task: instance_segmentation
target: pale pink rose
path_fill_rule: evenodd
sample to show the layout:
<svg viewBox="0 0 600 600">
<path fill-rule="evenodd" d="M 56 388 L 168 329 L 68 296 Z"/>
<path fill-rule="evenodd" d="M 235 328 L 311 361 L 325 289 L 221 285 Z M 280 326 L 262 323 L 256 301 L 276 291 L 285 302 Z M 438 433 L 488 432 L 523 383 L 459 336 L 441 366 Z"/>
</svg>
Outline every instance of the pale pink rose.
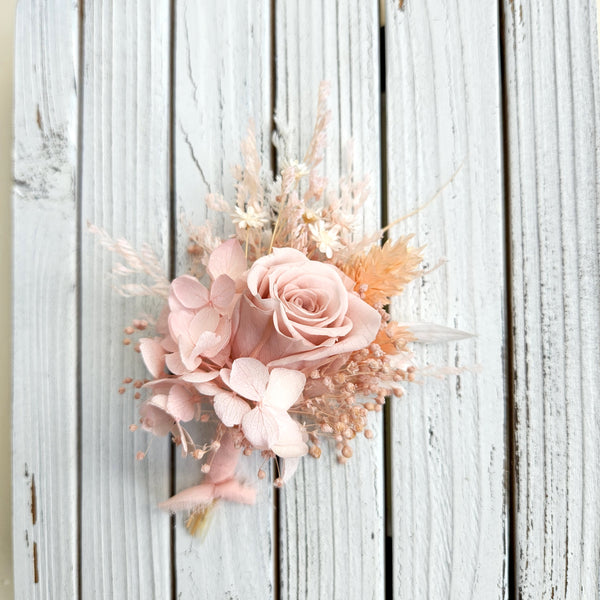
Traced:
<svg viewBox="0 0 600 600">
<path fill-rule="evenodd" d="M 351 291 L 355 284 L 337 268 L 330 264 L 309 260 L 303 253 L 291 248 L 273 249 L 272 254 L 257 260 L 247 274 L 247 290 L 241 298 L 234 316 L 234 336 L 232 342 L 232 357 L 253 356 L 270 368 L 279 367 L 305 371 L 319 366 L 337 356 L 350 353 L 367 346 L 375 339 L 381 320 L 380 314 Z"/>
</svg>

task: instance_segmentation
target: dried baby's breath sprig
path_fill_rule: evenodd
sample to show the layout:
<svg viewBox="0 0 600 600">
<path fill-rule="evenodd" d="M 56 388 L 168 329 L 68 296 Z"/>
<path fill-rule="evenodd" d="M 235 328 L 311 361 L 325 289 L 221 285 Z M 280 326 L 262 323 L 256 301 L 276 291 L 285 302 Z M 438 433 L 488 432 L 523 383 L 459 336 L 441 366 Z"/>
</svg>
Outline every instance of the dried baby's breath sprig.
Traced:
<svg viewBox="0 0 600 600">
<path fill-rule="evenodd" d="M 116 263 L 112 271 L 114 276 L 147 275 L 151 281 L 150 285 L 142 283 L 128 283 L 115 286 L 116 292 L 125 297 L 142 296 L 151 296 L 168 297 L 170 283 L 157 256 L 148 244 L 143 244 L 140 250 L 136 250 L 126 239 L 113 239 L 104 229 L 88 223 L 88 230 L 96 236 L 102 246 L 122 257 L 125 261 Z"/>
</svg>

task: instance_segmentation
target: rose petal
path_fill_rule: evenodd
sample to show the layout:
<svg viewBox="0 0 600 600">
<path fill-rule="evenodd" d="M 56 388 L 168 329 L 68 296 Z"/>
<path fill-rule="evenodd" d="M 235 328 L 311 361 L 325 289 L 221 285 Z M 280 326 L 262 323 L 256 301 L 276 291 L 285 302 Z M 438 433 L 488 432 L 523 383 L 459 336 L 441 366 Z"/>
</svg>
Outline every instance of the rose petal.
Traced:
<svg viewBox="0 0 600 600">
<path fill-rule="evenodd" d="M 259 361 L 253 358 L 238 358 L 233 363 L 230 377 L 229 386 L 236 392 L 243 397 L 257 402 L 262 400 L 269 380 L 269 373 L 267 368 Z"/>
<path fill-rule="evenodd" d="M 348 315 L 353 324 L 352 330 L 346 337 L 339 340 L 332 346 L 322 345 L 307 352 L 293 354 L 276 359 L 271 359 L 267 364 L 268 368 L 281 367 L 299 370 L 304 370 L 318 366 L 323 361 L 335 355 L 350 353 L 368 346 L 376 337 L 381 320 L 380 313 L 353 294 L 349 294 Z"/>
<path fill-rule="evenodd" d="M 232 427 L 241 423 L 243 416 L 251 410 L 248 403 L 234 394 L 227 392 L 222 392 L 214 396 L 214 409 L 216 414 L 225 426 Z"/>
<path fill-rule="evenodd" d="M 233 317 L 235 325 L 234 328 L 235 334 L 232 341 L 232 355 L 234 358 L 248 356 L 254 351 L 266 334 L 268 335 L 268 330 L 273 330 L 273 301 L 269 300 L 263 302 L 264 307 L 259 307 L 253 304 L 249 298 L 243 296 L 235 309 Z"/>
</svg>

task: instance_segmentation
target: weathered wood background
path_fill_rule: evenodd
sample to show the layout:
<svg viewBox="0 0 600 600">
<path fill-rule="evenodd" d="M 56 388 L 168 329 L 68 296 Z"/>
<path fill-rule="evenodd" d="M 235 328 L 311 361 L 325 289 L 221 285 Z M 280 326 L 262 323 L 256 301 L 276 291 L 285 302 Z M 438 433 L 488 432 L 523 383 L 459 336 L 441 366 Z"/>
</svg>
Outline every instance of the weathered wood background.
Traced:
<svg viewBox="0 0 600 600">
<path fill-rule="evenodd" d="M 600 94 L 595 0 L 389 1 L 383 10 L 376 0 L 226 0 L 21 0 L 18 9 L 15 78 L 14 224 L 14 545 L 16 598 L 443 599 L 587 599 L 600 597 L 600 372 L 599 204 L 600 190 Z M 376 440 L 362 440 L 347 467 L 337 465 L 333 452 L 319 460 L 305 459 L 294 480 L 278 494 L 264 484 L 255 507 L 221 506 L 204 540 L 189 537 L 180 518 L 172 521 L 155 504 L 195 479 L 165 442 L 155 441 L 145 462 L 134 460 L 148 439 L 128 432 L 137 407 L 115 391 L 124 375 L 144 376 L 139 361 L 121 345 L 122 329 L 145 305 L 115 296 L 107 279 L 112 260 L 85 231 L 88 220 L 136 243 L 149 242 L 176 274 L 185 269 L 186 221 L 200 223 L 209 217 L 203 199 L 208 191 L 234 191 L 230 167 L 239 161 L 239 143 L 251 118 L 266 165 L 282 160 L 271 149 L 274 110 L 286 125 L 292 149 L 302 156 L 314 122 L 318 83 L 331 81 L 333 116 L 324 172 L 335 181 L 342 170 L 344 142 L 353 138 L 356 172 L 370 174 L 373 197 L 362 215 L 365 232 L 414 210 L 457 174 L 434 202 L 392 232 L 414 232 L 432 267 L 443 256 L 448 262 L 416 283 L 393 309 L 401 319 L 432 321 L 477 333 L 477 338 L 416 349 L 423 364 L 474 367 L 464 372 L 410 388 L 406 398 L 393 400 L 375 423 Z"/>
</svg>

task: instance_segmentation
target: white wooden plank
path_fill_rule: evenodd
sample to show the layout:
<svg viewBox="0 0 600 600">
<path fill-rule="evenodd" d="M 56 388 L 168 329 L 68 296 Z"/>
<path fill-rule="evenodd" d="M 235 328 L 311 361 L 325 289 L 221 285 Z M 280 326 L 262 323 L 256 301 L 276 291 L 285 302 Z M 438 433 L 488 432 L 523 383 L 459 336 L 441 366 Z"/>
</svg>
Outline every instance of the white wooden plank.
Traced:
<svg viewBox="0 0 600 600">
<path fill-rule="evenodd" d="M 77 244 L 76 175 L 78 65 L 78 11 L 76 3 L 56 3 L 39 0 L 22 0 L 18 6 L 15 54 L 15 115 L 13 214 L 14 249 L 13 376 L 13 501 L 14 591 L 17 598 L 69 598 L 77 596 Z"/>
<path fill-rule="evenodd" d="M 251 119 L 255 125 L 258 150 L 267 169 L 270 161 L 271 103 L 271 78 L 270 1 L 264 1 L 242 4 L 233 0 L 202 2 L 179 0 L 176 4 L 175 107 L 174 123 L 175 155 L 175 184 L 177 219 L 177 274 L 184 274 L 189 266 L 187 224 L 201 225 L 207 220 L 213 221 L 215 233 L 221 235 L 233 232 L 227 217 L 207 210 L 204 199 L 209 192 L 221 193 L 233 205 L 234 191 L 233 166 L 241 162 L 240 145 Z M 183 598 L 270 598 L 274 596 L 274 546 L 273 493 L 269 481 L 257 481 L 261 458 L 242 458 L 240 466 L 249 481 L 257 484 L 258 496 L 255 507 L 223 503 L 218 505 L 204 539 L 192 537 L 185 527 L 181 516 L 177 516 L 176 551 L 177 595 Z M 183 459 L 178 455 L 176 466 L 177 491 L 198 483 L 202 476 L 193 458 Z M 204 426 L 194 431 L 194 438 L 210 441 L 212 435 L 210 427 Z"/>
<path fill-rule="evenodd" d="M 504 2 L 507 106 L 508 154 L 512 262 L 513 368 L 515 402 L 516 582 L 519 598 L 593 598 L 600 590 L 600 519 L 597 508 L 600 503 L 598 449 L 600 442 L 600 410 L 597 404 L 600 376 L 597 366 L 600 341 L 599 224 L 600 172 L 600 98 L 595 2 Z"/>
<path fill-rule="evenodd" d="M 345 142 L 354 139 L 354 163 L 356 175 L 371 175 L 372 198 L 364 208 L 362 223 L 364 232 L 374 232 L 379 226 L 380 207 L 379 98 L 379 14 L 377 1 L 329 2 L 295 0 L 276 3 L 276 112 L 289 129 L 290 147 L 300 161 L 306 151 L 314 126 L 318 88 L 321 80 L 329 80 L 333 88 L 330 99 L 332 122 L 328 132 L 329 148 L 324 163 L 324 172 L 334 187 L 342 171 L 342 155 Z M 384 598 L 384 470 L 381 419 L 373 419 L 376 440 L 356 439 L 354 455 L 345 466 L 337 464 L 335 447 L 326 447 L 320 459 L 305 457 L 293 480 L 282 489 L 280 507 L 280 571 L 281 595 L 285 598 Z"/>
<path fill-rule="evenodd" d="M 136 451 L 145 450 L 151 436 L 141 433 L 131 434 L 127 426 L 137 421 L 137 407 L 131 391 L 121 396 L 117 391 L 124 377 L 142 378 L 147 375 L 138 354 L 122 345 L 123 329 L 142 311 L 155 312 L 156 306 L 142 301 L 120 298 L 112 288 L 107 276 L 115 259 L 84 229 L 87 221 L 107 229 L 112 235 L 125 237 L 136 247 L 147 241 L 163 259 L 165 269 L 169 259 L 169 97 L 170 13 L 168 0 L 129 0 L 125 2 L 86 2 L 83 27 L 82 204 L 82 233 L 81 430 L 81 585 L 83 598 L 168 598 L 171 592 L 169 517 L 155 506 L 169 496 L 169 448 L 167 440 L 154 440 L 145 462 L 135 462 Z"/>
<path fill-rule="evenodd" d="M 417 357 L 422 365 L 481 366 L 481 372 L 427 381 L 423 387 L 409 386 L 405 398 L 391 401 L 392 430 L 393 594 L 395 598 L 507 598 L 507 554 L 505 468 L 505 393 L 503 357 L 505 271 L 503 261 L 502 149 L 500 115 L 498 20 L 496 3 L 473 1 L 447 3 L 439 0 L 419 2 L 389 0 L 386 5 L 386 44 L 387 170 L 389 221 L 406 214 L 433 196 L 462 164 L 461 170 L 440 197 L 414 217 L 392 230 L 392 234 L 415 232 L 417 245 L 426 245 L 426 263 L 433 266 L 440 257 L 447 257 L 449 262 L 408 289 L 408 294 L 394 306 L 394 314 L 404 320 L 428 321 L 476 333 L 478 338 L 418 348 Z"/>
</svg>

